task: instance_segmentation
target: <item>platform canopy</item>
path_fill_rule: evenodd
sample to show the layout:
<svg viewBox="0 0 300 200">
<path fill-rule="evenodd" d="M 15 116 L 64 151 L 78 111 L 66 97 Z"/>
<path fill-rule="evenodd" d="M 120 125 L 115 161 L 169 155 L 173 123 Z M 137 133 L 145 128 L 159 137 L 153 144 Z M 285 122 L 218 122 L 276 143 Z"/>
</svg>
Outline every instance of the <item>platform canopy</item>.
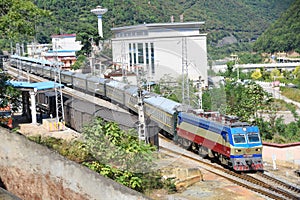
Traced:
<svg viewBox="0 0 300 200">
<path fill-rule="evenodd" d="M 43 82 L 39 82 L 33 83 L 28 82 L 12 81 L 7 82 L 12 85 L 12 86 L 16 88 L 31 89 L 36 89 L 36 91 L 43 90 L 47 90 L 56 88 L 61 87 L 64 85 L 56 83 L 52 81 Z"/>
</svg>

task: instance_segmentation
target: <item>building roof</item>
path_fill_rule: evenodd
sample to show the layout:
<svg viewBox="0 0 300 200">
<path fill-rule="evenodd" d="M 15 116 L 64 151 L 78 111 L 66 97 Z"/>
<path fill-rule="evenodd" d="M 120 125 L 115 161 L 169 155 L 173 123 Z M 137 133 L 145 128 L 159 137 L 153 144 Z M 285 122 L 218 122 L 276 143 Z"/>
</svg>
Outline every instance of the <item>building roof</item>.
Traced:
<svg viewBox="0 0 300 200">
<path fill-rule="evenodd" d="M 147 23 L 136 25 L 130 26 L 126 26 L 113 28 L 110 30 L 115 31 L 122 31 L 136 29 L 144 30 L 154 28 L 197 28 L 201 25 L 203 25 L 206 23 L 202 21 L 203 22 L 185 22 L 167 23 L 159 23 L 145 24 Z"/>
<path fill-rule="evenodd" d="M 72 37 L 76 37 L 76 34 L 63 34 L 59 35 L 53 35 L 50 37 L 55 38 L 59 38 Z"/>
<path fill-rule="evenodd" d="M 46 82 L 40 82 L 32 83 L 28 82 L 14 81 L 10 81 L 8 82 L 14 86 L 12 87 L 19 88 L 32 89 L 41 90 L 45 90 L 57 88 L 60 86 L 63 87 L 63 85 L 62 84 L 58 84 L 54 82 L 50 81 Z"/>
</svg>

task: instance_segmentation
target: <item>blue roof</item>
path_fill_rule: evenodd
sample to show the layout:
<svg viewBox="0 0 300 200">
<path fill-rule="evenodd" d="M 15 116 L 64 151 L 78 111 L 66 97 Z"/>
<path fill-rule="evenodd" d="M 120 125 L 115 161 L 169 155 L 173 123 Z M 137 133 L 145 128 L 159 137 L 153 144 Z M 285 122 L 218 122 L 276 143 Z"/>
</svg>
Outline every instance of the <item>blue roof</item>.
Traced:
<svg viewBox="0 0 300 200">
<path fill-rule="evenodd" d="M 52 89 L 56 87 L 56 88 L 60 86 L 63 87 L 62 83 L 61 85 L 51 81 L 45 82 L 41 82 L 31 83 L 27 82 L 13 81 L 9 81 L 9 84 L 13 85 L 13 87 L 20 88 L 27 88 L 32 89 L 36 88 L 38 90 L 43 90 Z"/>
</svg>

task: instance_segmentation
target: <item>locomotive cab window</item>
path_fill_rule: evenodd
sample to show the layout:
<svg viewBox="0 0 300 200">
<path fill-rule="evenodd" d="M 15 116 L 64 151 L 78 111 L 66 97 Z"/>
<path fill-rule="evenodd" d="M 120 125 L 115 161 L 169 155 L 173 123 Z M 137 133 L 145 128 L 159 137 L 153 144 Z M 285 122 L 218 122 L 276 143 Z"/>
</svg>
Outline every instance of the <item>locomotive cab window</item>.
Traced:
<svg viewBox="0 0 300 200">
<path fill-rule="evenodd" d="M 248 139 L 249 143 L 255 143 L 260 142 L 260 138 L 258 133 L 249 133 L 248 135 Z"/>
<path fill-rule="evenodd" d="M 235 134 L 234 136 L 233 134 L 234 143 L 238 144 L 245 143 L 246 143 L 246 139 L 244 134 Z"/>
</svg>

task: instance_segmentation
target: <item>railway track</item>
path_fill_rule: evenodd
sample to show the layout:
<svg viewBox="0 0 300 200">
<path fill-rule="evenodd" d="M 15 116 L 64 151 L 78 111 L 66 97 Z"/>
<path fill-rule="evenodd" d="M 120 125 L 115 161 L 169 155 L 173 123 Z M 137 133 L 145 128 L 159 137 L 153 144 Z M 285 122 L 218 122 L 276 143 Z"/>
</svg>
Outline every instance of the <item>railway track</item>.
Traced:
<svg viewBox="0 0 300 200">
<path fill-rule="evenodd" d="M 179 150 L 174 150 L 164 146 L 160 146 L 160 150 L 173 153 L 187 158 L 193 160 L 202 164 L 202 168 L 226 179 L 232 182 L 270 198 L 275 199 L 300 199 L 299 197 L 300 193 L 299 189 L 286 183 L 280 182 L 279 180 L 275 181 L 271 177 L 267 178 L 268 176 L 262 173 L 261 177 L 264 176 L 264 179 L 268 179 L 264 181 L 260 178 L 252 176 L 251 175 L 242 173 L 240 174 L 211 163 L 207 160 L 203 160 L 197 155 L 191 152 L 186 151 L 182 148 L 179 148 Z M 64 93 L 72 96 L 76 96 L 77 98 L 90 101 L 92 96 L 81 93 L 78 95 L 74 94 L 74 90 L 64 89 Z M 46 79 L 30 74 L 31 80 L 40 81 L 47 81 Z M 17 77 L 18 73 L 17 69 L 8 66 L 10 74 L 11 74 Z M 165 142 L 171 143 L 170 141 L 166 141 L 166 138 L 160 137 L 161 140 L 165 140 Z M 95 97 L 95 101 L 96 99 L 101 100 Z"/>
<path fill-rule="evenodd" d="M 208 171 L 224 178 L 236 184 L 246 188 L 269 198 L 279 200 L 284 200 L 288 199 L 295 200 L 300 200 L 300 189 L 296 187 L 260 172 L 254 174 L 242 173 L 238 173 L 222 167 L 219 164 L 213 163 L 209 160 L 200 158 L 200 156 L 192 152 L 187 151 L 180 148 L 175 148 L 173 142 L 162 136 L 160 136 L 160 151 L 172 155 L 179 155 L 185 158 L 201 163 L 201 168 L 202 168 Z"/>
</svg>

